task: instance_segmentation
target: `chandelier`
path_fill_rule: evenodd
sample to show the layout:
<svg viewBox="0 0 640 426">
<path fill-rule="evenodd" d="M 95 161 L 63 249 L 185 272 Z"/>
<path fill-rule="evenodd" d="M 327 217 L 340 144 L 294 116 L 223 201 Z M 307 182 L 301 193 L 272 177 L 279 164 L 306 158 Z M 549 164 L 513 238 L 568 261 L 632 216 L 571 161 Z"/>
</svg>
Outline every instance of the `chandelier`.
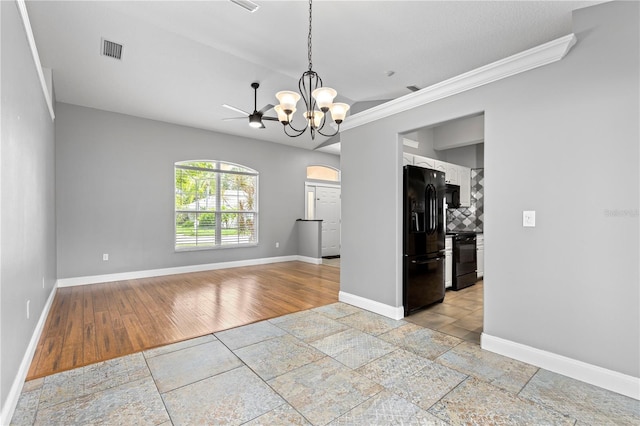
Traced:
<svg viewBox="0 0 640 426">
<path fill-rule="evenodd" d="M 312 0 L 309 0 L 309 23 L 308 46 L 308 70 L 303 73 L 298 84 L 299 93 L 292 91 L 281 91 L 277 93 L 276 97 L 280 103 L 274 107 L 280 121 L 283 125 L 285 134 L 290 137 L 298 137 L 310 129 L 311 138 L 314 139 L 316 133 L 329 137 L 336 135 L 339 131 L 340 125 L 345 118 L 349 105 L 342 103 L 332 103 L 337 94 L 336 90 L 328 87 L 323 87 L 322 79 L 312 68 Z M 305 111 L 304 116 L 306 122 L 303 128 L 298 129 L 292 125 L 293 115 L 297 110 L 296 106 L 301 97 L 303 99 Z M 333 121 L 338 125 L 334 132 L 322 132 L 328 122 L 327 117 L 329 111 Z"/>
</svg>

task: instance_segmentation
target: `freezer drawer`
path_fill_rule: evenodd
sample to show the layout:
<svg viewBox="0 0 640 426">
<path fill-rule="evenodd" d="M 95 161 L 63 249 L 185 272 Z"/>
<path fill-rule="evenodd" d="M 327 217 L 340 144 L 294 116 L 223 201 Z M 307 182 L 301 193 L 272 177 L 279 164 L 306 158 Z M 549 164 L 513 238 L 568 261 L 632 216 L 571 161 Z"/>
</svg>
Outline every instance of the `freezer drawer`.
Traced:
<svg viewBox="0 0 640 426">
<path fill-rule="evenodd" d="M 445 256 L 444 253 L 435 257 L 431 258 L 424 256 L 404 256 L 404 299 L 403 301 L 405 316 L 409 315 L 411 312 L 436 302 L 442 302 L 445 294 Z"/>
</svg>

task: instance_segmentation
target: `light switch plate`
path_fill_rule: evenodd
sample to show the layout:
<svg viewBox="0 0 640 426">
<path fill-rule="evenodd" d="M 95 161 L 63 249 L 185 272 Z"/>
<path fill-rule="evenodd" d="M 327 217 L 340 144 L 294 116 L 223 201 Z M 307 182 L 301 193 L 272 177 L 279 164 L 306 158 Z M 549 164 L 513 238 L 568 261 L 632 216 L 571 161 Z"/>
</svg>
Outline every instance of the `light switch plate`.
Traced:
<svg viewBox="0 0 640 426">
<path fill-rule="evenodd" d="M 523 227 L 535 227 L 535 211 L 523 211 Z"/>
</svg>

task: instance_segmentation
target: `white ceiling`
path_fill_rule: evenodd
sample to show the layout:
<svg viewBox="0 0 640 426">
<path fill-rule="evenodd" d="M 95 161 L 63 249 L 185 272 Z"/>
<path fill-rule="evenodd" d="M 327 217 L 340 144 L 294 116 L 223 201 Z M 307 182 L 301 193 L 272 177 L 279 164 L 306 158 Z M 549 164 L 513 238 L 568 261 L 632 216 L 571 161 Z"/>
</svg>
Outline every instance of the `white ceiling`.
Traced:
<svg viewBox="0 0 640 426">
<path fill-rule="evenodd" d="M 227 0 L 214 1 L 67 1 L 28 1 L 27 7 L 42 65 L 53 70 L 54 89 L 57 101 L 312 149 L 324 142 L 325 138 L 311 139 L 308 133 L 298 138 L 284 137 L 280 122 L 266 122 L 266 129 L 252 129 L 245 120 L 222 121 L 239 115 L 221 106 L 225 103 L 253 112 L 252 82 L 259 81 L 258 109 L 268 103 L 276 104 L 275 92 L 295 89 L 301 73 L 307 69 L 308 2 L 304 1 L 277 1 L 255 0 L 261 7 L 252 14 Z M 350 104 L 396 98 L 411 93 L 405 86 L 414 85 L 422 88 L 571 33 L 571 11 L 602 1 L 337 1 L 316 0 L 313 5 L 313 69 L 320 74 L 325 84 L 338 90 L 340 100 Z M 99 55 L 102 37 L 124 45 L 122 61 Z M 396 72 L 390 78 L 386 74 L 387 70 Z"/>
</svg>

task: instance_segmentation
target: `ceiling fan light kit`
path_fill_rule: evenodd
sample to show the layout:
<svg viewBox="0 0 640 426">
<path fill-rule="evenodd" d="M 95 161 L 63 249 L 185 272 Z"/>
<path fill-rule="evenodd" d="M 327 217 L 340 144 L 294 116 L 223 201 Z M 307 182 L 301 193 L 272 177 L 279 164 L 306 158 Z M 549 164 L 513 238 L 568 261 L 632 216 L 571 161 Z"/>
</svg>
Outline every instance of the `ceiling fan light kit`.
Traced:
<svg viewBox="0 0 640 426">
<path fill-rule="evenodd" d="M 245 111 L 227 104 L 223 104 L 222 106 L 227 108 L 241 113 L 245 115 L 244 117 L 236 117 L 223 120 L 247 119 L 248 117 L 249 121 L 249 125 L 254 128 L 265 128 L 263 121 L 264 120 L 278 121 L 278 118 L 274 117 L 265 116 L 264 114 L 268 111 L 275 107 L 270 104 L 265 105 L 261 110 L 257 110 L 257 90 L 260 86 L 258 82 L 255 82 L 250 85 L 254 90 L 254 109 L 253 113 L 249 113 Z"/>
<path fill-rule="evenodd" d="M 307 129 L 310 129 L 311 138 L 314 139 L 316 133 L 328 137 L 336 135 L 339 131 L 340 124 L 344 121 L 349 105 L 342 103 L 332 103 L 337 94 L 337 90 L 323 86 L 322 80 L 318 74 L 312 70 L 312 0 L 309 0 L 309 23 L 308 46 L 308 59 L 309 63 L 308 70 L 303 73 L 298 83 L 299 93 L 291 91 L 280 91 L 275 95 L 280 103 L 274 107 L 286 135 L 292 137 L 297 137 L 305 133 Z M 293 115 L 297 111 L 296 104 L 302 98 L 304 102 L 304 116 L 307 122 L 303 128 L 297 129 L 292 125 Z M 332 132 L 322 132 L 327 124 L 327 112 L 330 112 L 333 121 L 337 124 L 337 128 Z"/>
<path fill-rule="evenodd" d="M 264 127 L 261 118 L 258 114 L 251 114 L 249 117 L 249 125 L 252 127 L 256 128 L 260 128 Z"/>
</svg>

